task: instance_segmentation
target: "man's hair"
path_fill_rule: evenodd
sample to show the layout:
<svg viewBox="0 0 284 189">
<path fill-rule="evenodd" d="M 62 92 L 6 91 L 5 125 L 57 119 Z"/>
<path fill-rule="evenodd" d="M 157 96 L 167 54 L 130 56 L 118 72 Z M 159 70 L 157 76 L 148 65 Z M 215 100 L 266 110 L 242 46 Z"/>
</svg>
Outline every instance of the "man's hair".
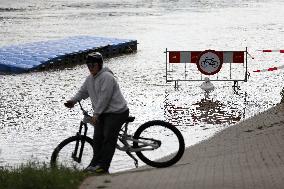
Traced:
<svg viewBox="0 0 284 189">
<path fill-rule="evenodd" d="M 86 64 L 96 64 L 96 63 L 98 64 L 100 69 L 102 68 L 103 64 L 103 55 L 102 57 L 101 53 L 97 52 L 95 52 L 88 54 L 86 57 Z"/>
</svg>

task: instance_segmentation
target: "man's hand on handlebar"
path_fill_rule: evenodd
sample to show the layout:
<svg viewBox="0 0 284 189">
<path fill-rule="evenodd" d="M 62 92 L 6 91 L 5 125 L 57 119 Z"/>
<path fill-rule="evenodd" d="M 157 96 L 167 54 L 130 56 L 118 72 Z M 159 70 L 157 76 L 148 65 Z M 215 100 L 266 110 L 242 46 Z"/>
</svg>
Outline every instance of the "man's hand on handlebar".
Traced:
<svg viewBox="0 0 284 189">
<path fill-rule="evenodd" d="M 68 108 L 73 108 L 76 103 L 76 102 L 69 100 L 65 102 L 64 105 Z"/>
</svg>

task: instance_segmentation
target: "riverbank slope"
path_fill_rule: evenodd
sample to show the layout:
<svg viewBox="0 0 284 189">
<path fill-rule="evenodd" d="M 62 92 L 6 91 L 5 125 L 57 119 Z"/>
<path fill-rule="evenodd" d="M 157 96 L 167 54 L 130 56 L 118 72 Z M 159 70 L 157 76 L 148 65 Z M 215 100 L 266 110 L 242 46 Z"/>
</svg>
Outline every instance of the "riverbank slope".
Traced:
<svg viewBox="0 0 284 189">
<path fill-rule="evenodd" d="M 278 105 L 226 129 L 220 132 L 211 138 L 191 147 L 187 148 L 183 157 L 176 165 L 168 168 L 159 169 L 146 167 L 144 168 L 103 176 L 95 176 L 87 178 L 82 184 L 80 189 L 109 188 L 125 189 L 128 188 L 143 189 L 147 188 L 152 189 L 192 188 L 203 189 L 231 189 L 229 188 L 242 189 L 251 188 L 264 189 L 268 188 L 279 189 L 284 187 L 284 104 L 278 104 Z"/>
</svg>

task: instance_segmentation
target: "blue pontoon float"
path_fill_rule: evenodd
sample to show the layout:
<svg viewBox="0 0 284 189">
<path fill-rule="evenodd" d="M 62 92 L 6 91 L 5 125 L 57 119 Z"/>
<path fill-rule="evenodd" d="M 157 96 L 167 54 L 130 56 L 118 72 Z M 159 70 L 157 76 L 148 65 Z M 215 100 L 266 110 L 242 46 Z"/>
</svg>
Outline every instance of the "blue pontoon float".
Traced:
<svg viewBox="0 0 284 189">
<path fill-rule="evenodd" d="M 83 63 L 87 54 L 96 51 L 102 53 L 104 57 L 108 58 L 120 55 L 125 53 L 129 53 L 137 51 L 137 40 L 122 39 L 88 36 L 75 36 L 62 39 L 38 42 L 28 43 L 20 45 L 14 46 L 7 46 L 0 48 L 0 73 L 22 73 L 32 71 L 43 70 L 55 68 L 55 69 L 68 67 Z"/>
</svg>

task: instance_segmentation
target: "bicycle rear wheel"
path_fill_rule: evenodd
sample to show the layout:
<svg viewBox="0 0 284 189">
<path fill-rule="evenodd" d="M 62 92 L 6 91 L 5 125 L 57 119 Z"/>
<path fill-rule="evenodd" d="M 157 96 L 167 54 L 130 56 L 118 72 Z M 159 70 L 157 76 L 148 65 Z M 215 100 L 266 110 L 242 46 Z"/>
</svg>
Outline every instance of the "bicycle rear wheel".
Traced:
<svg viewBox="0 0 284 189">
<path fill-rule="evenodd" d="M 137 156 L 145 163 L 148 165 L 159 168 L 171 166 L 172 165 L 179 161 L 183 154 L 185 149 L 185 145 L 183 137 L 180 131 L 170 123 L 158 120 L 153 120 L 155 121 L 150 121 L 143 124 L 138 128 L 133 137 L 133 138 L 138 140 L 142 142 L 151 143 L 155 143 L 160 146 L 156 149 L 136 152 Z M 147 147 L 144 148 L 142 143 L 137 142 L 133 142 L 133 148 L 140 148 L 145 150 Z"/>
<path fill-rule="evenodd" d="M 62 141 L 54 150 L 51 157 L 51 161 L 50 162 L 52 167 L 58 166 L 62 166 L 68 168 L 76 169 L 78 170 L 82 170 L 87 167 L 90 163 L 93 157 L 94 153 L 93 144 L 93 140 L 87 136 L 84 144 L 84 148 L 82 158 L 80 163 L 79 163 L 72 157 L 72 153 L 74 153 L 75 145 L 76 145 L 76 141 L 79 140 L 79 146 L 77 155 L 78 154 L 79 154 L 81 143 L 82 145 L 82 138 L 85 136 L 72 136 Z"/>
</svg>

